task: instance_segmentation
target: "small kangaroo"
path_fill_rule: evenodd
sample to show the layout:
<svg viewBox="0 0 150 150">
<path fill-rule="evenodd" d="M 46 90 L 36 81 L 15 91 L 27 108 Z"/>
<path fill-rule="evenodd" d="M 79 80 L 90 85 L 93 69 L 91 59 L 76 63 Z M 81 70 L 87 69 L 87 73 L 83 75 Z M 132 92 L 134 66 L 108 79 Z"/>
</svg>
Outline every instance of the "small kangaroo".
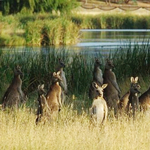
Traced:
<svg viewBox="0 0 150 150">
<path fill-rule="evenodd" d="M 103 76 L 104 82 L 102 83 L 107 84 L 109 85 L 107 87 L 104 91 L 104 97 L 106 100 L 108 107 L 112 108 L 110 109 L 114 108 L 114 114 L 117 118 L 118 112 L 118 102 L 120 98 L 120 94 L 121 92 L 117 82 L 115 74 L 112 70 L 114 68 L 113 61 L 108 59 L 107 58 L 104 71 Z"/>
<path fill-rule="evenodd" d="M 36 125 L 40 120 L 41 122 L 41 118 L 43 114 L 43 109 L 45 108 L 43 108 L 46 102 L 46 98 L 45 95 L 46 93 L 44 88 L 44 84 L 40 85 L 38 87 L 38 107 L 37 112 Z"/>
<path fill-rule="evenodd" d="M 27 98 L 22 90 L 22 83 L 21 76 L 24 74 L 21 72 L 21 68 L 20 66 L 16 66 L 14 69 L 14 77 L 10 85 L 6 91 L 2 99 L 2 108 L 5 109 L 7 107 L 13 108 L 14 107 L 18 108 L 20 106 L 18 105 L 25 102 Z"/>
<path fill-rule="evenodd" d="M 139 105 L 138 104 L 138 99 L 137 94 L 138 96 L 140 87 L 138 83 L 138 77 L 131 77 L 130 81 L 131 79 L 130 89 L 120 100 L 119 107 L 121 114 L 124 112 L 128 112 L 130 108 L 129 109 L 130 105 L 130 103 L 132 107 L 136 106 L 133 104 L 135 99 L 135 104 Z"/>
<path fill-rule="evenodd" d="M 100 86 L 95 82 L 91 83 L 93 84 L 93 86 L 97 91 L 99 95 L 98 94 L 97 98 L 93 99 L 92 107 L 91 107 L 89 111 L 90 111 L 90 116 L 91 114 L 92 121 L 94 121 L 94 123 L 98 125 L 103 124 L 105 123 L 107 119 L 108 111 L 107 105 L 105 99 L 103 97 L 103 91 L 107 86 L 107 84 L 102 84 L 104 85 Z"/>
<path fill-rule="evenodd" d="M 144 112 L 149 109 L 150 109 L 150 86 L 147 91 L 142 94 L 139 98 L 140 109 Z"/>
<path fill-rule="evenodd" d="M 48 106 L 50 108 L 51 114 L 51 118 L 53 119 L 54 117 L 55 119 L 58 113 L 61 109 L 62 106 L 61 97 L 62 90 L 60 84 L 59 84 L 62 79 L 61 79 L 60 75 L 60 71 L 56 72 L 58 73 L 54 72 L 53 74 L 52 81 L 52 85 L 51 85 L 49 90 L 47 94 L 46 95 L 46 99 Z"/>
<path fill-rule="evenodd" d="M 60 71 L 60 75 L 61 81 L 59 82 L 62 89 L 61 97 L 62 101 L 62 105 L 63 104 L 66 98 L 66 94 L 68 93 L 68 89 L 67 84 L 65 73 L 63 69 L 65 66 L 64 62 L 60 59 L 59 60 L 59 66 L 57 70 L 58 71 Z"/>
<path fill-rule="evenodd" d="M 96 96 L 97 98 L 97 93 L 95 89 L 95 87 L 94 89 L 92 83 L 95 82 L 100 86 L 103 84 L 102 70 L 99 68 L 101 65 L 100 61 L 97 59 L 95 59 L 95 61 L 93 73 L 93 80 L 90 86 L 89 93 L 89 98 L 93 100 Z"/>
</svg>

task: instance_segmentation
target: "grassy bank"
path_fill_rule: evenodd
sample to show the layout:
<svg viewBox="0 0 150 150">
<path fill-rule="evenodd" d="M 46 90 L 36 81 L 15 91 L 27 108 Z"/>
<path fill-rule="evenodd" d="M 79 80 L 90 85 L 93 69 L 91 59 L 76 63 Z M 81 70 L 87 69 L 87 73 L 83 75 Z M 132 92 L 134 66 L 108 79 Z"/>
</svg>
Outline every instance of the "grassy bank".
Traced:
<svg viewBox="0 0 150 150">
<path fill-rule="evenodd" d="M 94 15 L 76 15 L 78 14 L 63 15 L 59 16 L 58 14 L 54 14 L 54 15 L 45 13 L 45 14 L 23 15 L 21 14 L 5 16 L 0 15 L 0 46 L 3 45 L 11 46 L 34 45 L 38 46 L 47 45 L 65 45 L 74 44 L 78 42 L 80 29 L 149 29 L 150 25 L 150 15 L 141 15 L 143 16 L 137 15 L 132 15 L 128 13 L 126 14 L 103 14 L 92 16 Z"/>
</svg>

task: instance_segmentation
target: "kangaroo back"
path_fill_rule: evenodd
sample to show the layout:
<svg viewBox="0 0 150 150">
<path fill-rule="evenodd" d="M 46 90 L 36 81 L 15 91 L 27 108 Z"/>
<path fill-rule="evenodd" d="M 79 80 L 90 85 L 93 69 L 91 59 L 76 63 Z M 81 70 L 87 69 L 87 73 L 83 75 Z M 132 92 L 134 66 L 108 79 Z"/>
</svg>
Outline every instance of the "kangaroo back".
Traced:
<svg viewBox="0 0 150 150">
<path fill-rule="evenodd" d="M 101 64 L 102 65 L 98 59 L 95 59 L 95 61 L 93 73 L 93 81 L 96 82 L 100 87 L 103 83 L 103 76 L 102 78 L 103 74 L 102 76 L 102 70 L 100 68 Z"/>
<path fill-rule="evenodd" d="M 59 66 L 57 70 L 57 71 L 61 71 L 60 72 L 61 81 L 59 82 L 62 89 L 61 97 L 62 101 L 63 104 L 66 98 L 66 95 L 68 92 L 67 82 L 65 73 L 63 69 L 65 68 L 65 66 L 64 62 L 60 59 L 59 60 Z"/>
<path fill-rule="evenodd" d="M 110 109 L 114 109 L 114 114 L 117 118 L 118 110 L 118 103 L 120 98 L 120 94 L 121 92 L 117 82 L 115 74 L 112 70 L 114 68 L 113 61 L 108 59 L 106 61 L 104 72 L 103 74 L 104 84 L 107 83 L 108 85 L 106 89 L 104 91 L 104 96 L 107 102 L 108 106 Z"/>
<path fill-rule="evenodd" d="M 89 98 L 93 100 L 93 99 L 97 97 L 97 93 L 95 88 L 93 86 L 93 82 L 96 82 L 100 87 L 103 83 L 103 81 L 102 72 L 100 68 L 99 68 L 101 65 L 100 61 L 97 59 L 95 59 L 95 61 L 93 73 L 93 80 L 90 85 L 89 92 Z"/>
<path fill-rule="evenodd" d="M 150 88 L 148 88 L 148 90 L 142 94 L 139 98 L 139 102 L 141 110 L 145 111 L 144 112 L 149 109 L 150 109 Z"/>
</svg>

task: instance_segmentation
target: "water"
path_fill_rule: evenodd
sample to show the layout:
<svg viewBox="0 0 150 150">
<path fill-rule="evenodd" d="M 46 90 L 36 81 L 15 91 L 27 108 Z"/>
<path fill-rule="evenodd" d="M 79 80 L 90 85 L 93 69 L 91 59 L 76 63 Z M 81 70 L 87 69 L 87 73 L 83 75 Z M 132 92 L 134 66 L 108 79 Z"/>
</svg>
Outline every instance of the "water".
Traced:
<svg viewBox="0 0 150 150">
<path fill-rule="evenodd" d="M 99 52 L 104 54 L 108 54 L 111 52 L 109 51 L 114 52 L 118 49 L 121 49 L 129 46 L 133 47 L 136 45 L 143 46 L 149 42 L 150 34 L 150 29 L 94 29 L 88 30 L 84 29 L 80 31 L 82 36 L 79 43 L 74 47 L 78 50 L 86 53 L 87 52 Z"/>
<path fill-rule="evenodd" d="M 149 42 L 150 34 L 150 29 L 84 29 L 80 31 L 81 38 L 80 36 L 79 42 L 76 45 L 66 46 L 64 48 L 69 50 L 70 52 L 73 51 L 77 53 L 81 52 L 84 54 L 90 54 L 95 55 L 98 53 L 100 53 L 104 55 L 108 55 L 111 51 L 111 53 L 116 51 L 116 50 L 131 46 L 132 47 L 134 47 L 134 45 L 138 45 L 141 46 L 141 47 Z M 23 51 L 29 50 L 39 52 L 42 50 L 44 53 L 47 49 L 48 51 L 50 47 L 45 48 L 37 47 L 20 47 L 10 48 L 6 47 L 2 49 L 5 50 L 10 50 L 14 49 L 18 51 L 18 52 Z M 61 48 L 63 47 L 58 47 Z"/>
</svg>

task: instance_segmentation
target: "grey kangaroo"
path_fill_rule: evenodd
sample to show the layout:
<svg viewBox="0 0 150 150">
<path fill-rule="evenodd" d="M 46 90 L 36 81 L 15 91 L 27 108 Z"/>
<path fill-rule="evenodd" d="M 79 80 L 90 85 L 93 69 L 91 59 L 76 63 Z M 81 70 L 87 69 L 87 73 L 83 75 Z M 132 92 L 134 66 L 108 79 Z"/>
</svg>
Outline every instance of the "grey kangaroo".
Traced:
<svg viewBox="0 0 150 150">
<path fill-rule="evenodd" d="M 140 90 L 140 85 L 138 83 L 138 77 L 131 77 L 131 85 L 129 98 L 128 109 L 129 115 L 130 113 L 130 105 L 131 103 L 131 108 L 133 116 L 133 119 L 135 119 L 135 115 L 139 108 L 139 99 L 138 94 L 140 93 L 139 88 Z"/>
<path fill-rule="evenodd" d="M 37 125 L 39 121 L 40 122 L 43 115 L 44 107 L 46 106 L 43 106 L 47 104 L 45 104 L 46 102 L 46 97 L 45 96 L 46 92 L 44 88 L 44 84 L 40 85 L 38 87 L 38 100 L 37 98 L 38 102 L 38 106 L 37 113 L 36 123 Z"/>
<path fill-rule="evenodd" d="M 92 107 L 90 109 L 90 114 L 93 122 L 98 125 L 103 124 L 105 123 L 107 119 L 108 111 L 107 105 L 105 99 L 103 97 L 103 91 L 107 86 L 107 84 L 102 84 L 104 85 L 100 86 L 95 82 L 92 83 L 92 84 L 94 88 L 95 88 L 98 93 L 98 96 L 97 97 L 93 99 Z"/>
<path fill-rule="evenodd" d="M 2 108 L 5 109 L 7 107 L 14 108 L 18 108 L 20 104 L 25 102 L 27 99 L 27 98 L 22 90 L 22 83 L 21 76 L 24 74 L 21 72 L 21 68 L 20 66 L 16 66 L 14 69 L 14 77 L 10 85 L 6 91 L 2 99 Z"/>
<path fill-rule="evenodd" d="M 113 61 L 108 59 L 107 58 L 104 71 L 103 76 L 104 82 L 102 83 L 107 84 L 108 84 L 107 88 L 104 91 L 104 97 L 106 100 L 107 104 L 110 109 L 114 109 L 114 114 L 117 118 L 118 116 L 118 103 L 120 98 L 120 94 L 121 92 L 117 82 L 115 74 L 112 70 L 114 68 Z"/>
<path fill-rule="evenodd" d="M 150 110 L 150 86 L 147 91 L 142 94 L 139 98 L 139 102 L 141 111 L 146 112 L 149 108 Z"/>
<path fill-rule="evenodd" d="M 120 99 L 119 108 L 121 115 L 124 113 L 129 113 L 130 109 L 130 104 L 133 110 L 132 110 L 133 112 L 134 117 L 135 115 L 135 110 L 138 109 L 138 104 L 139 106 L 138 101 L 138 95 L 140 92 L 139 93 L 140 85 L 138 83 L 138 77 L 131 77 L 131 82 L 129 91 Z"/>
<path fill-rule="evenodd" d="M 95 88 L 94 88 L 92 84 L 94 83 L 92 82 L 96 82 L 100 87 L 103 83 L 103 79 L 102 75 L 103 77 L 102 70 L 100 68 L 101 64 L 102 65 L 98 59 L 95 59 L 94 67 L 93 74 L 93 79 L 90 86 L 89 93 L 89 98 L 93 100 L 96 96 L 97 98 L 97 93 Z"/>
<path fill-rule="evenodd" d="M 66 97 L 66 95 L 68 92 L 67 82 L 64 70 L 62 70 L 66 67 L 65 66 L 64 62 L 60 59 L 59 60 L 59 66 L 57 70 L 57 72 L 60 71 L 60 75 L 61 81 L 59 82 L 62 89 L 61 97 L 62 103 L 62 105 L 65 101 Z"/>
</svg>

